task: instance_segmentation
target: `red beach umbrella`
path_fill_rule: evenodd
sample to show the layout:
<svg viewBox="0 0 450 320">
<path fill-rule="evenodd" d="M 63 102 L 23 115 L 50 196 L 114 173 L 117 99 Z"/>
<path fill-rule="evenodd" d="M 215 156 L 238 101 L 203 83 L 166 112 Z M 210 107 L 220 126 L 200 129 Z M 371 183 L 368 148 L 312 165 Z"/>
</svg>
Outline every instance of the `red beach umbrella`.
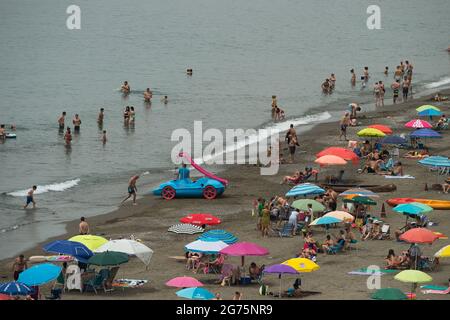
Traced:
<svg viewBox="0 0 450 320">
<path fill-rule="evenodd" d="M 195 214 L 190 214 L 180 219 L 180 222 L 185 223 L 189 223 L 195 225 L 216 225 L 221 223 L 221 220 L 211 214 L 207 213 L 193 213 Z"/>
<path fill-rule="evenodd" d="M 357 164 L 359 161 L 359 157 L 352 151 L 351 150 L 340 147 L 329 147 L 316 154 L 316 157 L 319 158 L 323 156 L 329 155 L 333 155 L 341 158 L 345 160 L 351 161 L 354 163 L 352 164 Z"/>
<path fill-rule="evenodd" d="M 425 228 L 414 228 L 407 231 L 400 236 L 400 239 L 410 243 L 427 243 L 431 244 L 432 243 L 440 237 L 433 232 Z"/>
<path fill-rule="evenodd" d="M 343 165 L 347 164 L 347 161 L 342 158 L 338 156 L 332 155 L 326 155 L 316 159 L 314 162 L 319 164 L 321 167 L 326 166 L 339 165 Z"/>
<path fill-rule="evenodd" d="M 8 295 L 4 294 L 0 294 L 0 301 L 3 300 L 11 300 L 11 297 Z"/>
<path fill-rule="evenodd" d="M 388 135 L 393 133 L 392 129 L 389 127 L 384 125 L 378 124 L 373 124 L 375 125 L 371 125 L 367 127 L 377 129 L 379 130 L 386 134 L 388 134 Z"/>
</svg>

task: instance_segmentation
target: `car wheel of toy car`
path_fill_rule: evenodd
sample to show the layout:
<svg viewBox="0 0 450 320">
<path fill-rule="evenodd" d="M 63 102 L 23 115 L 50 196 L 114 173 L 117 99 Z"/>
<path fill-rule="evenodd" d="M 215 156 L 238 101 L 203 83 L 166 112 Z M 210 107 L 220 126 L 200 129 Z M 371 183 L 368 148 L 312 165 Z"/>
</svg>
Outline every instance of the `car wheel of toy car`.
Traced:
<svg viewBox="0 0 450 320">
<path fill-rule="evenodd" d="M 216 198 L 217 194 L 217 190 L 212 186 L 206 186 L 203 191 L 203 195 L 205 199 L 211 200 L 215 198 Z"/>
<path fill-rule="evenodd" d="M 163 188 L 162 193 L 162 197 L 167 200 L 171 200 L 171 199 L 175 198 L 176 193 L 175 189 L 169 186 L 167 186 Z"/>
</svg>

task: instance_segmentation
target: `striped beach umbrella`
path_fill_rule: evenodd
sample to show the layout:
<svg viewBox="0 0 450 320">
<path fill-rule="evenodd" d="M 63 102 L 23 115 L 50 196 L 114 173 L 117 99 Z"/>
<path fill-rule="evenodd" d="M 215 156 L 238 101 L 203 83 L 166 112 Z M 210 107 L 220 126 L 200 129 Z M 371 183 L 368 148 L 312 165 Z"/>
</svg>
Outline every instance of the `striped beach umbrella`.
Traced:
<svg viewBox="0 0 450 320">
<path fill-rule="evenodd" d="M 325 190 L 314 184 L 308 183 L 304 183 L 296 186 L 291 189 L 286 195 L 288 197 L 300 196 L 300 195 L 304 196 L 315 195 L 325 194 Z"/>
<path fill-rule="evenodd" d="M 180 223 L 182 224 L 176 224 L 171 226 L 168 230 L 168 232 L 172 232 L 178 234 L 193 234 L 205 232 L 203 231 L 205 230 L 201 227 L 196 225 L 190 224 Z"/>
<path fill-rule="evenodd" d="M 341 196 L 348 196 L 352 195 L 361 196 L 372 198 L 379 198 L 379 195 L 378 195 L 372 191 L 361 188 L 351 188 L 353 189 L 349 189 L 338 195 Z"/>
<path fill-rule="evenodd" d="M 14 282 L 9 282 L 0 284 L 0 293 L 11 295 L 27 295 L 32 292 L 32 289 L 28 286 L 20 282 L 12 281 Z"/>
<path fill-rule="evenodd" d="M 225 249 L 229 245 L 222 241 L 209 241 L 197 240 L 188 244 L 184 247 L 185 251 L 196 252 L 198 252 L 206 254 L 216 254 L 223 249 Z"/>
<path fill-rule="evenodd" d="M 431 156 L 417 162 L 423 165 L 434 167 L 450 167 L 450 162 L 449 158 L 440 156 Z"/>
<path fill-rule="evenodd" d="M 238 241 L 238 238 L 236 237 L 232 234 L 224 230 L 219 229 L 215 229 L 206 232 L 198 237 L 197 239 L 199 240 L 212 242 L 217 241 L 222 241 L 226 243 L 227 244 L 232 244 Z"/>
<path fill-rule="evenodd" d="M 417 108 L 416 107 L 416 111 L 421 112 L 425 110 L 427 110 L 432 109 L 438 111 L 442 111 L 439 108 L 431 105 L 423 105 L 421 106 Z"/>
</svg>

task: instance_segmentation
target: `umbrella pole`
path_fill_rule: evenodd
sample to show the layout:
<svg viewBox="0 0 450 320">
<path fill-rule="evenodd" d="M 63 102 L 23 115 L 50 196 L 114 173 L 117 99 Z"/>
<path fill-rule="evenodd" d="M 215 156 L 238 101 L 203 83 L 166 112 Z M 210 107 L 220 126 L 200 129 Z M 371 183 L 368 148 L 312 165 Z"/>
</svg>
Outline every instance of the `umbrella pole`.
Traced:
<svg viewBox="0 0 450 320">
<path fill-rule="evenodd" d="M 282 281 L 281 274 L 279 274 L 280 284 L 279 298 L 281 299 L 282 287 Z"/>
</svg>

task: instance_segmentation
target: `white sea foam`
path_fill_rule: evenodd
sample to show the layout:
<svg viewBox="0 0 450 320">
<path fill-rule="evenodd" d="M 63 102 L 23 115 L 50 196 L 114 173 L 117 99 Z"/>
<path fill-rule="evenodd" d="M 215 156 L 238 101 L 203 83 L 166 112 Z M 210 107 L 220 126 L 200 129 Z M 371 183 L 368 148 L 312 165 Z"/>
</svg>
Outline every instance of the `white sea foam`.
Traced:
<svg viewBox="0 0 450 320">
<path fill-rule="evenodd" d="M 285 120 L 286 121 L 275 123 L 269 126 L 264 127 L 263 129 L 271 130 L 275 133 L 277 129 L 280 132 L 289 130 L 291 123 L 295 127 L 301 125 L 305 125 L 317 123 L 324 121 L 332 117 L 329 112 L 323 112 L 317 114 L 309 115 L 297 118 Z M 259 142 L 265 138 L 258 135 L 251 135 L 246 137 L 245 141 L 240 141 L 230 146 L 226 147 L 226 149 L 221 152 L 211 155 L 204 156 L 203 158 L 197 158 L 193 160 L 198 164 L 201 164 L 223 156 L 223 154 L 234 152 L 240 149 Z"/>
<path fill-rule="evenodd" d="M 57 192 L 61 192 L 73 187 L 77 185 L 80 181 L 80 179 L 73 179 L 75 180 L 71 180 L 60 183 L 56 183 L 47 185 L 38 185 L 36 190 L 33 194 L 39 194 L 46 193 L 52 191 Z M 24 189 L 26 190 L 21 190 L 12 192 L 7 194 L 16 197 L 22 197 L 27 196 L 27 194 L 30 189 Z"/>
<path fill-rule="evenodd" d="M 450 77 L 445 77 L 443 78 L 442 78 L 438 81 L 430 83 L 424 86 L 427 88 L 430 89 L 441 87 L 450 84 Z"/>
</svg>

